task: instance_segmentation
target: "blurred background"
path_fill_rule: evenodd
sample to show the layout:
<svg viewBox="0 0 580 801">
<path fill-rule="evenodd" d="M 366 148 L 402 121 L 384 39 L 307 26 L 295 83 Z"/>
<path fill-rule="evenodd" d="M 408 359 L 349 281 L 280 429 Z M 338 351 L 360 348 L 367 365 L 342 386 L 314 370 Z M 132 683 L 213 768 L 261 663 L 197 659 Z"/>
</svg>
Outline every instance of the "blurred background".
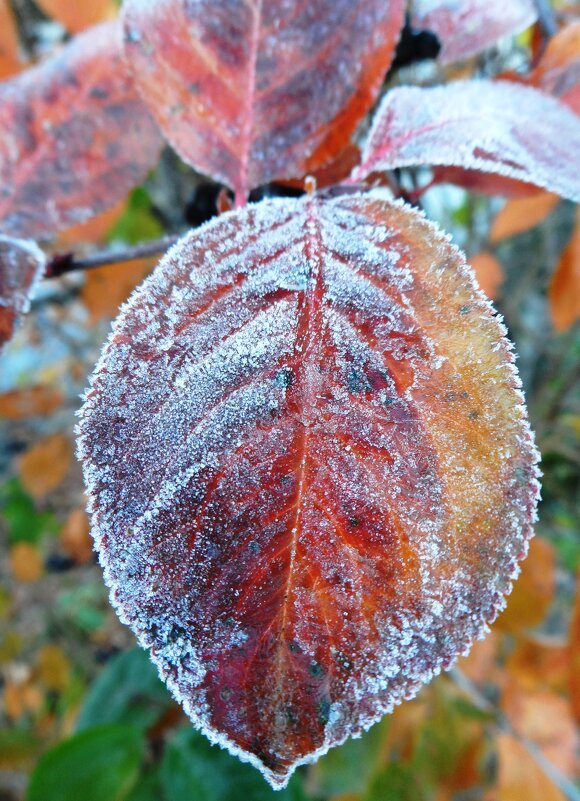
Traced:
<svg viewBox="0 0 580 801">
<path fill-rule="evenodd" d="M 409 194 L 467 253 L 482 285 L 504 317 L 516 349 L 532 423 L 542 455 L 543 490 L 537 534 L 507 608 L 486 638 L 448 674 L 441 676 L 361 738 L 332 751 L 315 765 L 299 769 L 286 791 L 274 794 L 254 769 L 242 764 L 195 733 L 156 675 L 154 668 L 110 607 L 90 537 L 80 468 L 74 457 L 75 413 L 117 308 L 155 265 L 152 260 L 118 264 L 44 281 L 19 332 L 0 357 L 0 801 L 158 801 L 267 801 L 558 801 L 580 799 L 579 768 L 580 678 L 580 603 L 578 592 L 580 541 L 580 223 L 576 207 L 545 192 L 507 200 L 441 184 L 417 195 L 431 177 L 417 170 L 398 176 Z M 64 233 L 52 246 L 55 253 L 85 254 L 109 246 L 122 247 L 189 229 L 214 215 L 220 187 L 201 178 L 166 151 L 158 169 L 125 202 L 87 224 Z M 0 2 L 0 77 L 8 78 L 76 31 L 116 13 L 115 2 Z M 446 72 L 448 77 L 524 70 L 534 55 L 534 30 Z M 399 70 L 391 81 L 432 81 L 441 69 L 431 60 Z M 267 186 L 254 197 L 300 192 L 287 186 Z"/>
</svg>

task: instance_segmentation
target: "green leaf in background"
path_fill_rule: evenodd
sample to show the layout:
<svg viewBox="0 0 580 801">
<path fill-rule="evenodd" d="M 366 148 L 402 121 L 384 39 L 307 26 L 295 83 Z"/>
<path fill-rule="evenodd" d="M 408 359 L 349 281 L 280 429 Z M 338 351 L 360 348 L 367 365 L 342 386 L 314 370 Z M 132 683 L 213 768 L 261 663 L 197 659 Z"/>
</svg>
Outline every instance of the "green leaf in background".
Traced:
<svg viewBox="0 0 580 801">
<path fill-rule="evenodd" d="M 136 188 L 130 195 L 126 209 L 110 231 L 107 238 L 110 243 L 121 242 L 128 245 L 135 245 L 147 240 L 155 239 L 162 236 L 164 232 L 163 227 L 154 215 L 152 209 L 152 203 L 148 193 L 144 188 Z"/>
<path fill-rule="evenodd" d="M 366 793 L 362 796 L 362 801 L 427 801 L 427 797 L 418 780 L 417 773 L 411 766 L 392 762 L 373 780 Z"/>
<path fill-rule="evenodd" d="M 59 528 L 58 523 L 54 515 L 48 512 L 38 512 L 31 496 L 25 491 L 17 478 L 13 478 L 0 487 L 0 505 L 3 515 L 8 527 L 8 540 L 11 545 L 21 542 L 36 544 L 47 534 L 56 534 Z"/>
<path fill-rule="evenodd" d="M 65 619 L 83 632 L 91 633 L 99 630 L 103 625 L 105 618 L 105 612 L 108 608 L 107 594 L 104 585 L 96 580 L 75 587 L 58 595 L 56 606 L 57 612 Z"/>
<path fill-rule="evenodd" d="M 161 717 L 171 703 L 171 696 L 158 677 L 157 672 L 145 651 L 136 648 L 115 656 L 94 682 L 87 695 L 77 721 L 77 732 L 104 723 L 121 723 L 130 724 L 140 729 L 145 729 Z"/>
<path fill-rule="evenodd" d="M 386 717 L 359 738 L 348 740 L 339 748 L 333 749 L 321 758 L 316 764 L 312 766 L 309 786 L 314 788 L 315 795 L 324 797 L 345 794 L 358 794 L 363 792 L 369 784 L 372 776 L 377 770 L 381 754 L 381 747 L 387 734 L 390 723 L 390 717 Z"/>
<path fill-rule="evenodd" d="M 145 740 L 138 730 L 128 726 L 108 725 L 87 730 L 61 743 L 43 755 L 32 774 L 25 801 L 124 801 L 136 782 L 145 750 Z"/>
<path fill-rule="evenodd" d="M 240 761 L 219 747 L 211 745 L 207 739 L 193 729 L 182 729 L 176 733 L 165 749 L 161 770 L 163 801 L 306 801 L 300 777 L 294 774 L 287 788 L 281 791 L 273 791 L 256 769 Z"/>
<path fill-rule="evenodd" d="M 126 801 L 162 801 L 161 783 L 158 769 L 154 768 L 149 768 L 140 778 L 125 800 Z M 251 799 L 247 799 L 244 801 L 251 801 Z"/>
</svg>

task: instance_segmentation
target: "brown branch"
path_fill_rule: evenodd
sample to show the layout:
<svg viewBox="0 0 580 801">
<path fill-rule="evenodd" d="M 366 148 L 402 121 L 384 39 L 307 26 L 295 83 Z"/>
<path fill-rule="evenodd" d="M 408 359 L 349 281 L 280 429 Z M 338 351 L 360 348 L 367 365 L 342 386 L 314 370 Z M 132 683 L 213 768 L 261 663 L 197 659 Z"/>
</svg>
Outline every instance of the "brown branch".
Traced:
<svg viewBox="0 0 580 801">
<path fill-rule="evenodd" d="M 54 278 L 78 270 L 87 270 L 114 264 L 132 261 L 157 255 L 164 252 L 179 240 L 178 234 L 143 243 L 136 246 L 120 249 L 108 249 L 84 258 L 76 258 L 72 252 L 57 254 L 49 261 L 45 274 L 45 278 Z"/>
</svg>

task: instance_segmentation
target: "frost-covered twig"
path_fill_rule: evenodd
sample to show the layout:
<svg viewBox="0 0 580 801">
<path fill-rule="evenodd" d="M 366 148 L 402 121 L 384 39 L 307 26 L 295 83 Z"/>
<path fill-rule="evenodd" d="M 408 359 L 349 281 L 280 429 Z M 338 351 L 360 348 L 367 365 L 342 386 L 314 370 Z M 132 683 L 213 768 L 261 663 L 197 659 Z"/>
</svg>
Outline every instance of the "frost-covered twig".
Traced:
<svg viewBox="0 0 580 801">
<path fill-rule="evenodd" d="M 93 269 L 102 266 L 131 261 L 152 256 L 163 253 L 180 239 L 178 235 L 173 235 L 139 244 L 135 246 L 121 249 L 108 249 L 83 258 L 76 258 L 72 252 L 57 254 L 49 261 L 45 275 L 46 278 L 58 277 L 73 271 Z"/>
</svg>

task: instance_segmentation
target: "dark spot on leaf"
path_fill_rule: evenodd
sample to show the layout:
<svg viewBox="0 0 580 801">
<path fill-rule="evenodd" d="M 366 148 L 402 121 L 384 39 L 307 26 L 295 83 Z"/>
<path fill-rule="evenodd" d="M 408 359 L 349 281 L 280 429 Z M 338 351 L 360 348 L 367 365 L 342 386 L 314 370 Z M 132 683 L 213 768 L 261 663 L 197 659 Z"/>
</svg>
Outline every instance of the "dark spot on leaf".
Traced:
<svg viewBox="0 0 580 801">
<path fill-rule="evenodd" d="M 324 725 L 328 723 L 330 716 L 331 704 L 329 699 L 325 698 L 319 702 L 317 712 L 318 718 L 320 723 Z"/>
<path fill-rule="evenodd" d="M 316 678 L 322 676 L 325 672 L 323 667 L 320 663 L 315 660 L 312 660 L 309 665 L 309 671 L 312 676 Z"/>
<path fill-rule="evenodd" d="M 287 388 L 293 385 L 295 378 L 293 371 L 289 368 L 285 367 L 278 371 L 275 377 L 275 381 L 276 385 L 282 388 Z"/>
</svg>

